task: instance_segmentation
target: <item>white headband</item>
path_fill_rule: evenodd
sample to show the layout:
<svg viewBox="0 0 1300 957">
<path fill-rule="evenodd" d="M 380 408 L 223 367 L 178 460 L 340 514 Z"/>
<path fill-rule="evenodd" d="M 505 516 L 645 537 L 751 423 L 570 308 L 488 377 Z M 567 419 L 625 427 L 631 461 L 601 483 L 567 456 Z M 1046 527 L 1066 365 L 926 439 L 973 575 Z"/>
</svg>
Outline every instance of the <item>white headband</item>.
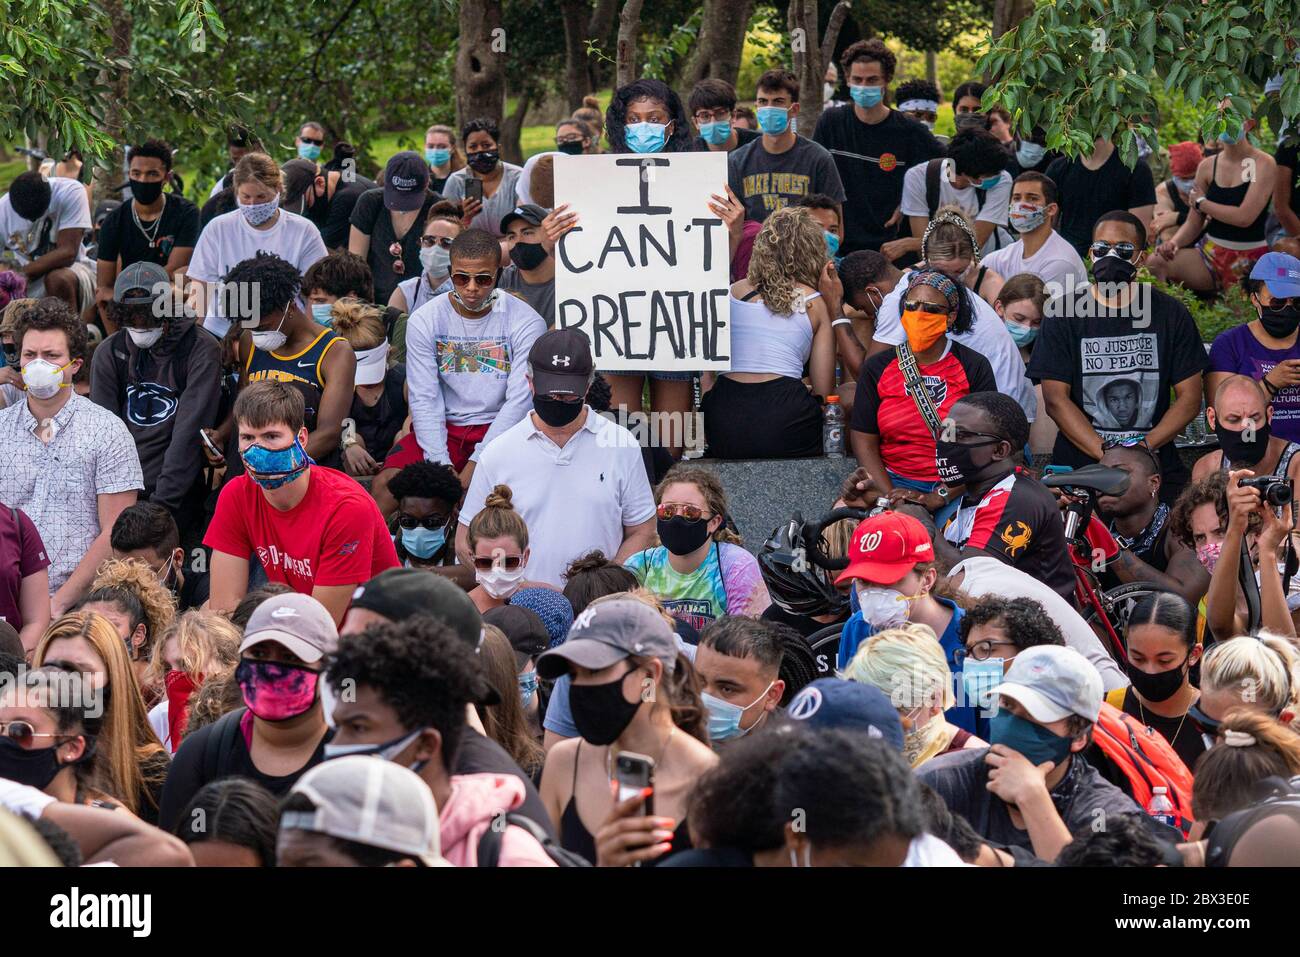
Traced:
<svg viewBox="0 0 1300 957">
<path fill-rule="evenodd" d="M 374 385 L 383 381 L 387 370 L 387 359 L 390 348 L 389 342 L 386 338 L 380 345 L 372 349 L 356 352 L 357 367 L 356 367 L 355 385 Z"/>
<path fill-rule="evenodd" d="M 898 109 L 902 112 L 926 112 L 937 113 L 938 109 L 938 104 L 936 101 L 924 99 L 910 99 L 899 104 Z"/>
</svg>

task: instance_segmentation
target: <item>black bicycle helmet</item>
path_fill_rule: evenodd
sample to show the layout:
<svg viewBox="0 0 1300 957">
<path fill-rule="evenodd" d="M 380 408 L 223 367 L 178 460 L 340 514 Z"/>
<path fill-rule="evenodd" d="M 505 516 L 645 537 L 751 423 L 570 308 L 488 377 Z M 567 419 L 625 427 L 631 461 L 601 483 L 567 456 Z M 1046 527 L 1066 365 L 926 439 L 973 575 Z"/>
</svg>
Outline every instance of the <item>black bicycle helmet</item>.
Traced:
<svg viewBox="0 0 1300 957">
<path fill-rule="evenodd" d="M 762 576 L 773 602 L 789 614 L 808 616 L 838 614 L 847 606 L 848 596 L 838 591 L 827 572 L 813 564 L 809 558 L 803 534 L 804 523 L 800 514 L 796 512 L 789 521 L 775 529 L 761 547 L 757 557 Z"/>
</svg>

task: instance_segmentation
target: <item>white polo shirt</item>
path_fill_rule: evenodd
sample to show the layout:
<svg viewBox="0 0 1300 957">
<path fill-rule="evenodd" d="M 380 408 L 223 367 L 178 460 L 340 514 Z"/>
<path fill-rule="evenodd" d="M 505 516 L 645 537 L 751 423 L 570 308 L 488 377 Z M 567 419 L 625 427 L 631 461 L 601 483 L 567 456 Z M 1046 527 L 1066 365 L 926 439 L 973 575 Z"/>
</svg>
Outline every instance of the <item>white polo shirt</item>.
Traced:
<svg viewBox="0 0 1300 957">
<path fill-rule="evenodd" d="M 655 507 L 638 440 L 623 427 L 584 406 L 585 423 L 561 448 L 536 427 L 531 411 L 483 450 L 459 517 L 460 524 L 468 526 L 495 485 L 506 484 L 512 491 L 512 503 L 528 526 L 530 555 L 525 578 L 563 587 L 563 573 L 574 559 L 596 548 L 613 560 L 623 542 L 624 528 L 640 524 L 654 517 Z"/>
</svg>

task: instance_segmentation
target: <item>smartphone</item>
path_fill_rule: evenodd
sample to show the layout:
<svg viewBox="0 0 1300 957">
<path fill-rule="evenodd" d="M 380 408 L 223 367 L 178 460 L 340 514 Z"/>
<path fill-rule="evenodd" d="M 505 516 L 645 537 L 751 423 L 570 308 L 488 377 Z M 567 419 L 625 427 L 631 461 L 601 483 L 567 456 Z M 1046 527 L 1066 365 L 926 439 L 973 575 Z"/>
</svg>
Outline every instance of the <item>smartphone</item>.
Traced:
<svg viewBox="0 0 1300 957">
<path fill-rule="evenodd" d="M 483 188 L 482 181 L 472 176 L 467 179 L 464 190 L 464 197 L 466 202 L 473 200 L 482 203 L 483 199 Z"/>
<path fill-rule="evenodd" d="M 199 432 L 200 437 L 204 445 L 214 457 L 223 458 L 223 454 L 215 445 L 208 436 L 205 431 L 201 428 Z"/>
<path fill-rule="evenodd" d="M 615 777 L 618 787 L 617 801 L 621 802 L 639 794 L 648 787 L 653 787 L 655 761 L 650 757 L 632 752 L 621 752 L 616 759 Z M 653 813 L 653 793 L 644 802 L 644 815 L 652 817 Z"/>
</svg>

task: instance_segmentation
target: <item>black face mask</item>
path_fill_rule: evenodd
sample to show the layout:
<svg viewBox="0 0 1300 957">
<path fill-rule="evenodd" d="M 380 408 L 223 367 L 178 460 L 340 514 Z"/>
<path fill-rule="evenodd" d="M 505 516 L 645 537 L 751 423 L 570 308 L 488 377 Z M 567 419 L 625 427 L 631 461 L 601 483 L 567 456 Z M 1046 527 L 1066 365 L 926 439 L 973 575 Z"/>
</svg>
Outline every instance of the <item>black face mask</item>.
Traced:
<svg viewBox="0 0 1300 957">
<path fill-rule="evenodd" d="M 627 702 L 622 691 L 624 680 L 634 667 L 615 680 L 597 685 L 580 685 L 575 683 L 570 686 L 569 701 L 573 719 L 582 739 L 590 744 L 601 746 L 608 745 L 616 741 L 630 723 L 642 702 Z"/>
<path fill-rule="evenodd" d="M 982 464 L 974 463 L 973 449 L 996 445 L 1003 440 L 985 440 L 969 445 L 939 440 L 936 443 L 936 464 L 940 480 L 949 485 L 968 484 L 979 480 L 992 464 L 992 459 Z"/>
<path fill-rule="evenodd" d="M 1271 433 L 1271 427 L 1267 422 L 1253 431 L 1253 441 L 1246 441 L 1243 437 L 1246 432 L 1229 430 L 1216 420 L 1214 431 L 1226 462 L 1236 465 L 1255 465 L 1263 458 L 1267 450 Z"/>
<path fill-rule="evenodd" d="M 657 529 L 660 540 L 670 553 L 681 556 L 691 554 L 706 542 L 709 536 L 708 526 L 709 521 L 703 518 L 692 522 L 680 514 L 668 520 L 657 519 Z"/>
<path fill-rule="evenodd" d="M 533 400 L 534 409 L 544 423 L 554 428 L 561 428 L 573 422 L 581 412 L 584 406 L 584 402 L 568 402 L 551 398 L 546 396 L 534 395 Z"/>
<path fill-rule="evenodd" d="M 164 185 L 163 181 L 152 182 L 133 180 L 129 180 L 132 197 L 143 205 L 149 205 L 157 201 L 161 195 Z"/>
<path fill-rule="evenodd" d="M 1132 281 L 1137 272 L 1137 266 L 1132 262 L 1109 254 L 1093 261 L 1093 275 L 1097 281 L 1108 283 L 1128 283 Z"/>
<path fill-rule="evenodd" d="M 510 249 L 510 257 L 512 261 L 520 270 L 529 271 L 536 269 L 548 258 L 549 254 L 541 243 L 530 243 L 518 242 Z"/>
<path fill-rule="evenodd" d="M 557 145 L 558 151 L 568 155 L 581 155 L 583 152 L 583 145 L 581 140 L 562 143 Z"/>
<path fill-rule="evenodd" d="M 1260 322 L 1266 332 L 1276 338 L 1286 338 L 1293 334 L 1300 325 L 1300 308 L 1290 305 L 1279 308 L 1261 305 Z"/>
<path fill-rule="evenodd" d="M 1182 685 L 1186 674 L 1184 667 L 1187 663 L 1187 659 L 1183 664 L 1171 669 L 1153 674 L 1142 671 L 1130 664 L 1128 668 L 1129 677 L 1134 688 L 1145 700 L 1155 703 L 1166 701 L 1174 695 Z"/>
<path fill-rule="evenodd" d="M 57 756 L 57 746 L 35 749 L 24 749 L 15 741 L 5 737 L 0 739 L 0 778 L 6 779 L 42 790 L 50 784 L 62 768 Z"/>
<path fill-rule="evenodd" d="M 499 159 L 499 153 L 495 150 L 489 150 L 468 155 L 467 164 L 475 171 L 484 175 L 491 173 L 497 166 Z"/>
</svg>

